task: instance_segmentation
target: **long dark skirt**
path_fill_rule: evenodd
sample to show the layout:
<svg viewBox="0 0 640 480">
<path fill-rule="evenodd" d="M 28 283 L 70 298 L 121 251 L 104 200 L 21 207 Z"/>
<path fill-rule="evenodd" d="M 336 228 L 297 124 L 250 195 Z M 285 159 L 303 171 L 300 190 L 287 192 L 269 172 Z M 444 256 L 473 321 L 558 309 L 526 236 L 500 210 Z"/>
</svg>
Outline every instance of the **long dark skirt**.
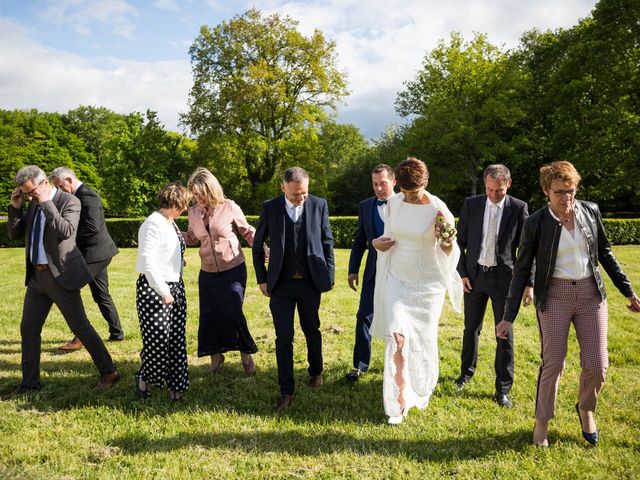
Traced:
<svg viewBox="0 0 640 480">
<path fill-rule="evenodd" d="M 233 269 L 221 272 L 205 272 L 201 270 L 199 274 L 199 291 L 200 319 L 198 335 L 198 357 L 233 351 L 252 353 L 258 352 L 257 347 L 248 329 L 247 322 L 242 310 L 247 278 L 246 264 L 243 263 Z"/>
</svg>

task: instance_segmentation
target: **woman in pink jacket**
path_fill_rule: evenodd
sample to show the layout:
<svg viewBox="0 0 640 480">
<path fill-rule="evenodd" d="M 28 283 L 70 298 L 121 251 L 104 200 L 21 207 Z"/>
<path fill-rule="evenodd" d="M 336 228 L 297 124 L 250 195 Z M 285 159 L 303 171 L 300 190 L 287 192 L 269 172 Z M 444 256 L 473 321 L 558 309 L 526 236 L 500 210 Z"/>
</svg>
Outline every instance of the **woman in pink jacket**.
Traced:
<svg viewBox="0 0 640 480">
<path fill-rule="evenodd" d="M 217 374 L 223 365 L 225 358 L 223 354 L 229 351 L 240 351 L 243 367 L 246 375 L 254 375 L 256 367 L 251 354 L 258 352 L 256 345 L 249 331 L 242 307 L 247 278 L 245 258 L 238 239 L 239 234 L 252 246 L 255 230 L 247 221 L 240 207 L 233 201 L 225 198 L 222 187 L 214 175 L 205 168 L 197 168 L 189 178 L 188 187 L 197 203 L 188 210 L 189 227 L 187 232 L 183 233 L 186 243 L 190 245 L 200 243 L 201 269 L 199 275 L 199 298 L 200 314 L 198 338 L 198 357 L 211 355 L 211 369 L 213 374 Z"/>
</svg>

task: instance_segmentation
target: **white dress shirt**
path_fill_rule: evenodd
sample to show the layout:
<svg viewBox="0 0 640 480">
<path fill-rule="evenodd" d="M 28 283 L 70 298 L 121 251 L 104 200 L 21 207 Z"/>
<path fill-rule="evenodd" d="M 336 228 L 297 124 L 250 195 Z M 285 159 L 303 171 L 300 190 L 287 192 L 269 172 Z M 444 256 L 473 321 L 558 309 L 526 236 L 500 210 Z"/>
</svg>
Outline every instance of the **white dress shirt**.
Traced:
<svg viewBox="0 0 640 480">
<path fill-rule="evenodd" d="M 479 256 L 480 261 L 485 258 L 486 242 L 491 212 L 491 208 L 497 207 L 495 223 L 496 232 L 496 246 L 500 228 L 500 224 L 504 208 L 506 196 L 497 204 L 494 204 L 488 197 L 486 200 L 486 204 L 484 212 L 483 222 L 482 241 Z M 487 262 L 487 266 L 494 266 L 498 264 L 494 253 L 492 262 Z"/>
<path fill-rule="evenodd" d="M 286 211 L 291 220 L 295 222 L 299 219 L 303 212 L 304 203 L 301 205 L 297 206 L 288 200 L 285 195 Z"/>
<path fill-rule="evenodd" d="M 594 274 L 590 263 L 588 247 L 585 235 L 574 220 L 574 228 L 572 232 L 563 226 L 561 231 L 556 258 L 555 268 L 552 277 L 569 280 L 578 280 L 590 277 Z M 552 217 L 562 223 L 558 217 L 549 209 Z"/>
</svg>

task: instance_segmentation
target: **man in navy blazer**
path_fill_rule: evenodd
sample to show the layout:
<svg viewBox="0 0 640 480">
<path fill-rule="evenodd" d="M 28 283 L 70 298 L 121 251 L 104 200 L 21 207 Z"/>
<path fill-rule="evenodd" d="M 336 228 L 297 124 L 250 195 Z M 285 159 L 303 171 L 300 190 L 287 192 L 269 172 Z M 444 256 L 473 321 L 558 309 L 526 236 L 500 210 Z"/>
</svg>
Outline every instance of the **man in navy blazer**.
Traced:
<svg viewBox="0 0 640 480">
<path fill-rule="evenodd" d="M 359 281 L 359 270 L 364 253 L 368 252 L 363 278 L 359 307 L 356 317 L 355 339 L 353 357 L 353 369 L 346 374 L 346 380 L 355 383 L 368 370 L 371 356 L 371 336 L 369 331 L 373 316 L 373 299 L 375 284 L 377 252 L 372 245 L 372 240 L 382 235 L 384 230 L 384 222 L 387 200 L 393 194 L 396 182 L 393 168 L 385 164 L 377 164 L 371 172 L 373 190 L 375 195 L 359 203 L 358 222 L 350 255 L 348 273 L 348 283 L 350 288 L 356 292 Z"/>
<path fill-rule="evenodd" d="M 316 389 L 323 384 L 322 372 L 323 366 L 319 311 L 321 293 L 331 290 L 334 283 L 334 265 L 333 238 L 329 222 L 328 206 L 326 200 L 308 194 L 309 177 L 306 171 L 299 167 L 292 167 L 285 171 L 282 177 L 281 189 L 285 194 L 264 202 L 254 237 L 252 253 L 257 282 L 262 293 L 269 298 L 276 336 L 276 350 L 280 396 L 276 410 L 281 413 L 291 405 L 295 388 L 293 365 L 294 314 L 297 306 L 302 331 L 306 337 L 309 379 L 309 385 Z M 263 245 L 267 239 L 270 249 L 268 265 L 266 269 Z"/>
<path fill-rule="evenodd" d="M 487 166 L 484 172 L 485 194 L 467 198 L 460 211 L 457 240 L 461 253 L 457 269 L 463 281 L 464 292 L 464 329 L 461 359 L 461 373 L 455 383 L 461 390 L 475 373 L 478 353 L 478 342 L 488 301 L 491 299 L 495 325 L 501 321 L 509 288 L 522 229 L 528 214 L 527 203 L 506 194 L 512 182 L 509 169 L 505 165 L 496 164 Z M 513 332 L 509 331 L 507 340 L 496 338 L 496 351 L 494 364 L 496 375 L 494 400 L 502 407 L 512 408 L 512 403 L 508 395 L 513 382 L 514 365 L 513 344 Z"/>
<path fill-rule="evenodd" d="M 65 192 L 75 195 L 81 202 L 81 211 L 76 240 L 77 245 L 81 252 L 94 279 L 88 284 L 93 297 L 109 327 L 109 341 L 119 341 L 124 340 L 124 334 L 117 309 L 110 293 L 107 267 L 111 262 L 113 257 L 118 254 L 118 250 L 107 229 L 102 202 L 99 195 L 86 184 L 80 181 L 71 169 L 64 167 L 60 167 L 53 170 L 49 176 L 50 182 Z M 70 351 L 82 348 L 82 342 L 75 336 L 71 341 L 59 347 L 61 350 Z"/>
</svg>

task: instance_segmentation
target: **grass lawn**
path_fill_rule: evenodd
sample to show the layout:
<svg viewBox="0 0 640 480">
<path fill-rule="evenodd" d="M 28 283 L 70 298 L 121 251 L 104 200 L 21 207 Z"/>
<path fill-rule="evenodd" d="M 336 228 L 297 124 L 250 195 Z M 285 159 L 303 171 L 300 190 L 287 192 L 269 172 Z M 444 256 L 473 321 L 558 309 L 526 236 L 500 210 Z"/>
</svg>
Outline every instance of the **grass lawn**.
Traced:
<svg viewBox="0 0 640 480">
<path fill-rule="evenodd" d="M 186 283 L 188 303 L 187 337 L 191 385 L 182 402 L 170 402 L 165 391 L 155 391 L 152 398 L 142 401 L 135 394 L 133 377 L 139 363 L 140 337 L 135 307 L 135 249 L 123 249 L 109 268 L 111 287 L 126 332 L 126 341 L 107 345 L 123 378 L 109 392 L 94 391 L 98 375 L 86 351 L 59 355 L 57 347 L 72 337 L 55 307 L 43 329 L 42 378 L 44 389 L 38 394 L 14 398 L 7 394 L 21 381 L 19 325 L 24 294 L 24 249 L 0 249 L 2 295 L 0 312 L 0 478 L 399 478 L 527 479 L 532 478 L 640 478 L 640 382 L 639 316 L 627 312 L 624 299 L 608 281 L 610 308 L 609 348 L 611 364 L 596 416 L 602 442 L 593 449 L 582 439 L 574 405 L 577 400 L 579 365 L 577 343 L 572 329 L 566 370 L 560 386 L 556 417 L 550 424 L 550 449 L 537 449 L 531 445 L 537 369 L 539 358 L 538 335 L 533 308 L 524 309 L 516 322 L 516 377 L 512 392 L 515 408 L 505 411 L 492 402 L 494 344 L 491 320 L 486 326 L 480 346 L 478 371 L 467 389 L 457 393 L 452 384 L 458 373 L 463 321 L 447 304 L 440 322 L 440 382 L 427 410 L 412 410 L 402 426 L 387 426 L 382 404 L 382 342 L 374 341 L 371 372 L 354 386 L 344 384 L 343 375 L 350 369 L 358 296 L 347 287 L 348 250 L 337 250 L 337 288 L 323 296 L 321 311 L 326 384 L 317 392 L 306 386 L 306 350 L 299 326 L 296 331 L 295 359 L 297 390 L 293 408 L 280 419 L 273 413 L 278 394 L 273 331 L 267 300 L 260 294 L 251 268 L 245 306 L 248 323 L 260 350 L 255 357 L 258 368 L 256 377 L 245 378 L 238 354 L 230 354 L 220 374 L 214 378 L 208 371 L 208 358 L 197 358 L 198 295 L 197 290 L 198 257 L 195 248 L 187 251 Z M 615 247 L 615 252 L 636 288 L 640 289 L 640 246 Z M 108 336 L 106 325 L 86 288 L 83 294 L 90 319 L 103 338 Z"/>
</svg>

